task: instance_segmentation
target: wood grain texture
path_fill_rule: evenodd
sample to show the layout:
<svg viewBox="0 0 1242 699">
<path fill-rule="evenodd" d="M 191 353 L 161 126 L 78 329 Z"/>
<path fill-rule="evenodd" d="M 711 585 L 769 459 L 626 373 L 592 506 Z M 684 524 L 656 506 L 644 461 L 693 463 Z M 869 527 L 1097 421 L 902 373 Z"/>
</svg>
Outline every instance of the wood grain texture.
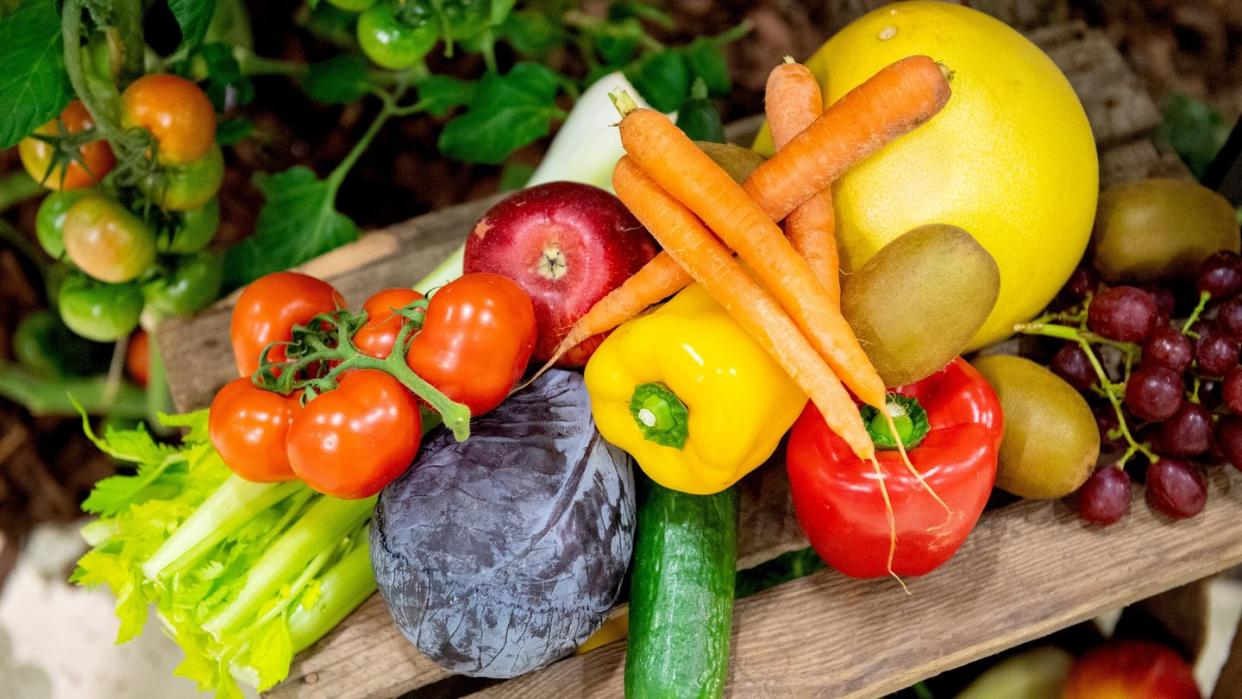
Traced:
<svg viewBox="0 0 1242 699">
<path fill-rule="evenodd" d="M 1155 521 L 1140 502 L 1127 522 L 1104 532 L 1083 528 L 1060 504 L 1022 503 L 988 514 L 957 558 L 942 570 L 913 582 L 914 596 L 907 599 L 893 583 L 852 581 L 827 571 L 738 602 L 730 689 L 735 696 L 868 695 L 904 687 L 916 680 L 1197 577 L 1241 559 L 1242 551 L 1220 544 L 1221 517 L 1238 515 L 1238 505 L 1220 491 L 1228 486 L 1217 477 L 1209 513 L 1200 520 L 1172 526 Z M 1102 176 L 1111 181 L 1147 175 L 1167 161 L 1145 137 L 1159 115 L 1111 44 L 1077 22 L 1034 31 L 1030 36 L 1060 64 L 1081 96 L 1100 145 Z M 444 681 L 450 676 L 421 655 L 398 633 L 376 595 L 295 662 L 289 680 L 269 693 L 275 697 L 314 696 L 350 698 L 395 696 Z M 354 305 L 378 288 L 410 284 L 430 270 L 460 242 L 494 198 L 422 216 L 370 234 L 305 266 L 332 281 Z M 206 406 L 217 388 L 235 375 L 226 336 L 232 301 L 227 298 L 196 318 L 165 322 L 157 337 L 166 360 L 177 369 L 168 376 L 178 408 Z M 782 465 L 773 462 L 742 482 L 738 566 L 745 569 L 807 545 L 793 515 Z M 504 696 L 615 696 L 619 693 L 624 643 L 563 660 L 544 670 L 484 691 Z M 729 125 L 730 140 L 747 144 L 762 118 L 756 117 Z M 1209 537 L 1196 534 L 1191 551 L 1176 552 L 1176 537 L 1202 528 L 1204 520 L 1216 523 Z M 1166 542 L 1149 559 L 1140 558 L 1146 536 Z M 1159 575 L 1141 579 L 1163 555 L 1173 556 Z"/>
<path fill-rule="evenodd" d="M 1242 495 L 1233 469 L 1216 468 L 1209 478 L 1209 504 L 1204 513 L 1188 521 L 1172 522 L 1147 507 L 1139 490 L 1129 516 L 1107 529 L 1086 525 L 1062 502 L 1024 501 L 987 513 L 960 551 L 949 563 L 925 577 L 907 580 L 912 594 L 906 597 L 892 580 L 854 580 L 827 570 L 739 601 L 735 607 L 728 695 L 739 697 L 876 697 L 939 673 L 1242 562 L 1242 539 L 1235 530 L 1242 517 Z M 545 669 L 485 690 L 478 695 L 520 699 L 552 696 L 609 697 L 620 696 L 625 644 L 616 643 L 585 656 L 569 658 Z"/>
</svg>

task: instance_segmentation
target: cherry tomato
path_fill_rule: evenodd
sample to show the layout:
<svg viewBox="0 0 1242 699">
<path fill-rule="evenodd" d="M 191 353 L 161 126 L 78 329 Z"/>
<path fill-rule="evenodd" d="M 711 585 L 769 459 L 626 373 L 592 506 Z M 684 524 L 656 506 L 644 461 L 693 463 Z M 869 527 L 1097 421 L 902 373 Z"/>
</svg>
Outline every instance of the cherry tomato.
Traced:
<svg viewBox="0 0 1242 699">
<path fill-rule="evenodd" d="M 372 496 L 407 470 L 417 453 L 421 442 L 421 419 L 417 399 L 397 379 L 382 371 L 365 369 L 346 374 L 336 388 L 320 395 L 306 405 L 290 426 L 287 441 L 289 463 L 297 475 L 314 490 L 332 496 L 354 499 Z"/>
<path fill-rule="evenodd" d="M 217 392 L 211 404 L 209 414 L 209 435 L 212 443 L 226 465 L 238 476 L 251 482 L 275 482 L 292 480 L 297 477 L 290 466 L 285 445 L 291 425 L 302 411 L 297 394 L 286 396 L 255 386 L 247 376 L 229 382 Z"/>
<path fill-rule="evenodd" d="M 207 247 L 217 231 L 220 221 L 220 208 L 217 200 L 213 198 L 202 207 L 182 212 L 180 223 L 168 235 L 162 234 L 157 241 L 157 247 L 160 252 L 176 253 L 181 254 L 197 252 Z"/>
<path fill-rule="evenodd" d="M 150 175 L 141 181 L 140 188 L 159 207 L 172 211 L 185 211 L 202 207 L 216 195 L 223 181 L 224 163 L 222 151 L 219 145 L 213 143 L 205 155 L 183 166 L 165 168 Z"/>
<path fill-rule="evenodd" d="M 158 161 L 167 165 L 187 165 L 205 156 L 215 142 L 216 118 L 212 104 L 206 94 L 193 82 L 179 76 L 168 74 L 148 74 L 139 78 L 126 87 L 121 96 L 121 120 L 124 127 L 144 127 L 150 132 L 158 145 L 157 151 Z"/>
<path fill-rule="evenodd" d="M 428 19 L 414 23 L 407 22 L 397 16 L 393 4 L 387 0 L 382 0 L 360 14 L 357 24 L 357 37 L 363 51 L 374 63 L 387 69 L 398 70 L 408 68 L 419 62 L 437 44 L 439 33 L 437 25 Z"/>
<path fill-rule="evenodd" d="M 31 135 L 19 142 L 19 156 L 25 168 L 31 177 L 53 190 L 72 190 L 91 186 L 98 183 L 114 166 L 115 160 L 111 147 L 105 140 L 93 141 L 79 147 L 76 160 L 50 168 L 55 150 L 54 146 Z M 34 134 L 48 136 L 65 136 L 80 133 L 95 126 L 89 112 L 79 100 L 73 100 L 59 116 L 36 129 Z"/>
<path fill-rule="evenodd" d="M 37 212 L 35 225 L 37 237 L 44 250 L 54 259 L 60 259 L 65 253 L 63 235 L 64 221 L 68 210 L 85 196 L 93 194 L 92 190 L 86 189 L 50 192 L 41 202 Z"/>
<path fill-rule="evenodd" d="M 367 314 L 367 321 L 355 334 L 352 339 L 355 345 L 362 353 L 378 358 L 384 358 L 391 352 L 397 336 L 406 320 L 396 312 L 423 297 L 421 293 L 407 288 L 391 288 L 379 291 L 370 297 L 363 305 L 363 309 Z"/>
<path fill-rule="evenodd" d="M 65 324 L 74 332 L 83 337 L 100 342 L 110 342 L 130 333 L 137 327 L 143 306 L 142 292 L 137 284 L 105 284 L 75 271 L 61 282 L 58 294 L 58 309 Z"/>
<path fill-rule="evenodd" d="M 192 313 L 207 306 L 219 297 L 222 279 L 222 266 L 220 258 L 209 252 L 177 257 L 170 269 L 143 283 L 143 291 L 147 306 L 161 314 L 182 315 Z"/>
<path fill-rule="evenodd" d="M 145 387 L 149 381 L 150 359 L 150 337 L 143 329 L 138 329 L 129 339 L 126 355 L 126 369 L 129 374 L 136 382 Z"/>
<path fill-rule="evenodd" d="M 137 277 L 153 263 L 156 249 L 154 232 L 147 224 L 116 201 L 103 195 L 85 197 L 73 204 L 66 213 L 63 226 L 64 246 L 69 259 L 83 271 L 99 280 L 112 283 L 126 282 Z"/>
<path fill-rule="evenodd" d="M 484 414 L 502 402 L 522 375 L 530 359 L 536 337 L 536 329 L 533 305 L 528 294 L 515 282 L 505 277 L 489 273 L 471 273 L 447 284 L 431 298 L 422 330 L 414 338 L 407 354 L 407 363 L 417 374 L 454 400 L 467 406 L 473 416 Z"/>
<path fill-rule="evenodd" d="M 345 306 L 343 297 L 330 285 L 311 276 L 294 272 L 275 272 L 254 281 L 243 290 L 232 313 L 230 335 L 236 363 L 240 376 L 248 377 L 258 369 L 261 353 L 266 346 L 274 342 L 291 340 L 293 326 L 305 323 L 318 314 L 331 312 Z M 285 354 L 283 347 L 277 346 L 269 353 L 269 359 L 275 362 L 283 361 Z"/>
</svg>

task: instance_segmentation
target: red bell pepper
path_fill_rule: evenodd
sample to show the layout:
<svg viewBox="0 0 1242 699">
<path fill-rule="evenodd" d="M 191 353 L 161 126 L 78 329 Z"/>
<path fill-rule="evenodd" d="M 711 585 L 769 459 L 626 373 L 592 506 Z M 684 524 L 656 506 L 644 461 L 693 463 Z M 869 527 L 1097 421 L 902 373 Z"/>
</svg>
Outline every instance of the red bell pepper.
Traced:
<svg viewBox="0 0 1242 699">
<path fill-rule="evenodd" d="M 961 545 L 979 518 L 994 484 L 1003 425 L 1002 410 L 994 390 L 978 372 L 959 357 L 940 372 L 890 393 L 888 408 L 915 468 L 952 512 L 948 513 L 904 465 L 885 421 L 874 408 L 863 407 L 863 418 L 877 447 L 877 457 L 894 514 L 897 545 L 891 572 L 908 576 L 924 575 L 948 560 Z M 786 461 L 795 508 L 800 525 L 823 561 L 846 575 L 865 578 L 888 575 L 891 526 L 874 465 L 855 456 L 849 446 L 829 428 L 813 404 L 809 404 L 791 431 Z"/>
</svg>

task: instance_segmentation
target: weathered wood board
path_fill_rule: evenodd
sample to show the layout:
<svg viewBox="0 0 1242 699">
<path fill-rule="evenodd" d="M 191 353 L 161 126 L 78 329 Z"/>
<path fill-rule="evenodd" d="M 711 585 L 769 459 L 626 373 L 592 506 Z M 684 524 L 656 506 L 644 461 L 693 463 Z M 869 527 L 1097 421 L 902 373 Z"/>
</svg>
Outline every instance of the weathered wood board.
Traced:
<svg viewBox="0 0 1242 699">
<path fill-rule="evenodd" d="M 853 581 L 828 570 L 738 602 L 729 690 L 736 696 L 874 696 L 1242 561 L 1242 543 L 1227 530 L 1242 512 L 1225 474 L 1213 477 L 1211 503 L 1205 516 L 1174 525 L 1158 519 L 1139 503 L 1125 523 L 1103 531 L 1082 527 L 1061 503 L 1022 502 L 987 513 L 959 555 L 941 570 L 913 582 L 908 599 L 892 581 Z M 1158 150 L 1147 137 L 1160 116 L 1136 78 L 1103 35 L 1070 22 L 1030 34 L 1065 71 L 1083 101 L 1100 147 L 1102 183 L 1180 171 L 1176 160 Z M 411 692 L 451 696 L 450 675 L 423 657 L 398 633 L 376 595 L 295 663 L 288 681 L 271 692 L 271 696 L 387 697 Z M 447 209 L 367 234 L 359 241 L 313 261 L 301 269 L 331 281 L 354 304 L 383 286 L 408 285 L 428 272 L 462 240 L 494 198 Z M 168 377 L 175 401 L 182 410 L 206 406 L 219 386 L 236 375 L 226 337 L 233 298 L 224 300 L 194 318 L 165 322 L 157 336 L 164 356 L 177 370 Z M 793 516 L 782 465 L 774 462 L 743 481 L 738 566 L 745 569 L 807 544 Z M 625 644 L 617 643 L 483 691 L 506 696 L 618 696 Z M 745 143 L 758 121 L 750 120 L 730 127 L 735 140 Z"/>
</svg>

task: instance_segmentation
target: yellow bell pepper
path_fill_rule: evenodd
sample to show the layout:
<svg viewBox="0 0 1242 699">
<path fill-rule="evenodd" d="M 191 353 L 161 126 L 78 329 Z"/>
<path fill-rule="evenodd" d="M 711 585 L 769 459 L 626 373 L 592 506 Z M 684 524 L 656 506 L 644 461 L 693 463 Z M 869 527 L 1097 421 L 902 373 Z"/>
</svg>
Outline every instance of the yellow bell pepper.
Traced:
<svg viewBox="0 0 1242 699">
<path fill-rule="evenodd" d="M 668 488 L 694 494 L 711 494 L 724 490 L 768 459 L 802 410 L 808 398 L 765 351 L 696 283 L 656 310 L 621 325 L 599 347 L 586 365 L 585 378 L 597 427 L 606 440 L 631 454 L 650 478 Z"/>
</svg>

